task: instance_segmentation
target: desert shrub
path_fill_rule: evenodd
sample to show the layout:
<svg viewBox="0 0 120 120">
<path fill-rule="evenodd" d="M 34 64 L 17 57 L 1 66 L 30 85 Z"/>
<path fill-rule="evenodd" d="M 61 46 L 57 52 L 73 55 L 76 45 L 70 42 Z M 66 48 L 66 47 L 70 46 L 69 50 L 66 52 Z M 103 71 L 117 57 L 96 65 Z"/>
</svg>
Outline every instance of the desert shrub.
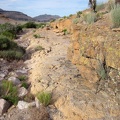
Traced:
<svg viewBox="0 0 120 120">
<path fill-rule="evenodd" d="M 9 60 L 14 60 L 14 59 L 18 60 L 22 59 L 23 55 L 23 53 L 18 51 L 13 50 L 9 50 L 7 51 L 0 51 L 0 58 L 6 59 Z"/>
<path fill-rule="evenodd" d="M 114 7 L 111 11 L 110 13 L 113 26 L 114 27 L 120 27 L 120 5 L 118 4 L 119 5 L 114 5 Z"/>
<path fill-rule="evenodd" d="M 78 11 L 80 12 L 77 12 L 77 18 L 81 18 L 80 17 L 82 13 L 82 11 Z"/>
<path fill-rule="evenodd" d="M 41 36 L 37 34 L 32 35 L 35 37 L 33 38 L 41 38 Z"/>
<path fill-rule="evenodd" d="M 18 94 L 17 96 L 18 91 L 16 85 L 15 87 L 11 81 L 8 81 L 4 80 L 3 82 L 2 80 L 1 90 L 2 88 L 2 93 L 1 97 L 15 105 L 18 103 Z"/>
<path fill-rule="evenodd" d="M 101 3 L 96 6 L 96 10 L 99 11 L 105 9 L 105 4 L 103 3 Z"/>
<path fill-rule="evenodd" d="M 97 18 L 95 13 L 91 12 L 92 13 L 84 14 L 84 19 L 88 24 L 92 24 L 92 23 L 96 22 Z"/>
<path fill-rule="evenodd" d="M 44 48 L 41 46 L 36 46 L 35 51 L 41 51 L 45 49 L 46 48 Z"/>
<path fill-rule="evenodd" d="M 36 23 L 32 22 L 28 22 L 24 24 L 23 27 L 26 28 L 36 28 L 36 26 L 37 28 Z"/>
<path fill-rule="evenodd" d="M 61 31 L 65 34 L 64 35 L 68 34 L 68 33 L 67 29 L 65 29 Z"/>
<path fill-rule="evenodd" d="M 46 23 L 40 23 L 35 25 L 37 26 L 35 27 L 40 28 L 44 28 L 46 25 Z"/>
<path fill-rule="evenodd" d="M 22 27 L 20 25 L 16 25 L 16 26 L 9 23 L 5 23 L 5 24 L 0 25 L 0 35 L 6 36 L 8 39 L 12 39 L 16 38 L 16 36 L 21 30 L 22 32 Z"/>
<path fill-rule="evenodd" d="M 37 97 L 40 102 L 41 103 L 45 106 L 49 105 L 49 104 L 51 100 L 51 94 L 47 92 L 40 92 L 42 93 L 38 93 L 37 96 Z"/>
<path fill-rule="evenodd" d="M 73 19 L 72 23 L 73 21 L 73 24 L 75 24 L 79 23 L 80 19 L 81 18 L 77 18 Z"/>
<path fill-rule="evenodd" d="M 9 59 L 7 60 L 13 59 L 17 59 L 18 60 L 22 58 L 25 52 L 24 48 L 21 47 L 17 45 L 18 44 L 13 41 L 10 41 L 7 37 L 1 36 L 0 37 L 0 58 Z"/>
</svg>

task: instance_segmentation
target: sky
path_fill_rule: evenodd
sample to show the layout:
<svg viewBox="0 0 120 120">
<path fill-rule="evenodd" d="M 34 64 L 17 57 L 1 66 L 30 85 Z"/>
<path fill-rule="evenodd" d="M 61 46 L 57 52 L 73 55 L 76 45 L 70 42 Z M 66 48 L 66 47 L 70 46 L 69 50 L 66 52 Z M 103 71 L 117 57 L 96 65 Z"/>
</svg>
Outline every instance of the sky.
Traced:
<svg viewBox="0 0 120 120">
<path fill-rule="evenodd" d="M 33 17 L 44 14 L 58 15 L 62 17 L 65 16 L 67 16 L 71 14 L 75 14 L 77 12 L 85 9 L 89 7 L 88 5 L 88 1 L 90 0 L 0 0 L 0 8 L 4 10 L 17 11 L 23 12 L 24 13 L 32 17 Z M 97 0 L 97 2 L 101 3 L 106 1 L 108 0 Z"/>
</svg>

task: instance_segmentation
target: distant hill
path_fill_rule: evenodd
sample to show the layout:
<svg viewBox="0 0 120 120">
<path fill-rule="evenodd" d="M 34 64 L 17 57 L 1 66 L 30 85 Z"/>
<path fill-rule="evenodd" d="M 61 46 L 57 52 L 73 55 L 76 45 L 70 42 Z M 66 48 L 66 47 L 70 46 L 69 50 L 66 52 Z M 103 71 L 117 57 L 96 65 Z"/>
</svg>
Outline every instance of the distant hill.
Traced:
<svg viewBox="0 0 120 120">
<path fill-rule="evenodd" d="M 6 17 L 10 18 L 14 20 L 21 21 L 34 21 L 36 20 L 31 17 L 21 12 L 15 11 L 8 11 L 0 9 L 0 13 L 4 15 Z"/>
<path fill-rule="evenodd" d="M 54 20 L 60 18 L 60 16 L 56 15 L 51 15 L 43 14 L 45 15 L 40 15 L 33 18 L 36 19 L 37 21 L 44 22 L 48 22 L 52 20 Z"/>
</svg>

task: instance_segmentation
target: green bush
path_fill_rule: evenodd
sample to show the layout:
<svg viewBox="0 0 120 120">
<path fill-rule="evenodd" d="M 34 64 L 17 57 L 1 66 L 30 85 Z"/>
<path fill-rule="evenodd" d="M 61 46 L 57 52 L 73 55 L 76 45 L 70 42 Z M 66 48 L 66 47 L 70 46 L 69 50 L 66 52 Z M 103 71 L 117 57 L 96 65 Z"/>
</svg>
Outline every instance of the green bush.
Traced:
<svg viewBox="0 0 120 120">
<path fill-rule="evenodd" d="M 13 85 L 14 84 L 10 81 L 8 81 L 4 80 L 3 82 L 2 80 L 1 90 L 2 88 L 2 93 L 1 97 L 15 105 L 18 103 L 18 94 L 17 96 L 18 92 L 17 87 Z"/>
<path fill-rule="evenodd" d="M 84 14 L 84 19 L 88 24 L 92 24 L 92 23 L 96 22 L 97 18 L 95 13 L 91 12 L 92 13 Z"/>
<path fill-rule="evenodd" d="M 46 25 L 46 23 L 40 23 L 35 25 L 37 26 L 35 27 L 40 28 L 44 28 Z"/>
<path fill-rule="evenodd" d="M 10 41 L 7 37 L 1 36 L 0 37 L 0 58 L 3 58 L 8 60 L 13 59 L 17 59 L 18 60 L 22 58 L 25 53 L 25 52 L 24 48 L 21 47 L 17 45 L 18 44 L 13 41 Z"/>
<path fill-rule="evenodd" d="M 22 26 L 18 25 L 16 26 L 9 23 L 5 23 L 5 24 L 0 25 L 0 35 L 6 36 L 8 39 L 12 39 L 16 38 L 16 36 L 21 30 L 22 32 Z"/>
<path fill-rule="evenodd" d="M 80 17 L 82 13 L 82 11 L 78 11 L 80 12 L 77 12 L 77 18 L 81 18 Z"/>
<path fill-rule="evenodd" d="M 64 35 L 68 34 L 68 33 L 67 29 L 65 29 L 61 31 L 65 34 Z"/>
<path fill-rule="evenodd" d="M 114 27 L 120 27 L 120 5 L 118 4 L 119 5 L 115 5 L 113 9 L 112 9 L 110 13 L 113 26 Z"/>
<path fill-rule="evenodd" d="M 49 104 L 51 100 L 51 94 L 46 92 L 40 92 L 42 93 L 38 93 L 37 96 L 37 97 L 40 102 L 41 103 L 45 106 L 49 105 Z"/>
<path fill-rule="evenodd" d="M 36 28 L 37 27 L 36 23 L 32 22 L 28 22 L 24 24 L 23 27 L 26 28 Z"/>
</svg>

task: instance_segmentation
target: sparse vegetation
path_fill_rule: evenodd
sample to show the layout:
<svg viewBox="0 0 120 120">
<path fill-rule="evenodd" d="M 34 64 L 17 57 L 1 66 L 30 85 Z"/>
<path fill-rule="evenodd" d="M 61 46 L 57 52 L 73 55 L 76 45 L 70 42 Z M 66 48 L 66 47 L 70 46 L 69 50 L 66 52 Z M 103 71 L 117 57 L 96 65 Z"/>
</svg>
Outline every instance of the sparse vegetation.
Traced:
<svg viewBox="0 0 120 120">
<path fill-rule="evenodd" d="M 23 75 L 19 76 L 18 75 L 18 79 L 21 81 L 25 81 L 27 78 L 27 76 Z"/>
<path fill-rule="evenodd" d="M 24 24 L 23 27 L 26 28 L 36 28 L 36 23 L 34 22 L 28 22 Z"/>
<path fill-rule="evenodd" d="M 16 39 L 17 34 L 21 31 L 22 31 L 22 26 L 18 25 L 16 26 L 9 23 L 4 23 L 6 24 L 0 24 L 0 35 L 7 37 L 8 39 L 13 40 L 15 37 Z"/>
<path fill-rule="evenodd" d="M 82 11 L 78 11 L 80 12 L 77 12 L 77 18 L 81 18 L 80 17 L 82 13 Z"/>
<path fill-rule="evenodd" d="M 35 49 L 35 51 L 41 51 L 45 49 L 46 48 L 44 48 L 41 46 L 37 46 Z"/>
<path fill-rule="evenodd" d="M 35 37 L 33 38 L 41 38 L 41 36 L 37 34 L 32 35 Z"/>
<path fill-rule="evenodd" d="M 25 87 L 24 88 L 28 89 L 29 86 L 28 83 L 27 83 L 23 81 L 21 85 L 21 87 Z"/>
<path fill-rule="evenodd" d="M 80 19 L 81 18 L 77 18 L 73 19 L 72 23 L 73 21 L 73 24 L 75 24 L 79 23 Z"/>
<path fill-rule="evenodd" d="M 111 11 L 111 13 L 110 13 L 113 26 L 114 27 L 120 27 L 120 5 L 118 4 L 119 5 L 114 5 L 114 7 Z"/>
<path fill-rule="evenodd" d="M 22 58 L 25 52 L 25 50 L 21 47 L 17 45 L 18 44 L 13 41 L 10 41 L 7 37 L 1 36 L 0 37 L 0 58 L 9 59 L 7 60 L 14 59 L 18 59 L 18 60 Z"/>
<path fill-rule="evenodd" d="M 96 22 L 97 18 L 95 13 L 91 12 L 92 13 L 84 14 L 84 20 L 87 22 L 85 23 L 91 24 L 95 22 Z"/>
<path fill-rule="evenodd" d="M 37 97 L 40 102 L 41 103 L 45 106 L 48 106 L 51 100 L 51 94 L 47 92 L 40 92 L 42 93 L 38 93 L 37 96 Z"/>
<path fill-rule="evenodd" d="M 17 87 L 13 85 L 14 84 L 10 81 L 3 80 L 5 81 L 2 81 L 1 89 L 2 95 L 1 93 L 1 97 L 15 105 L 18 103 L 18 98 L 17 91 Z"/>
<path fill-rule="evenodd" d="M 67 29 L 65 29 L 61 31 L 65 34 L 64 35 L 68 34 L 68 33 Z"/>
</svg>

